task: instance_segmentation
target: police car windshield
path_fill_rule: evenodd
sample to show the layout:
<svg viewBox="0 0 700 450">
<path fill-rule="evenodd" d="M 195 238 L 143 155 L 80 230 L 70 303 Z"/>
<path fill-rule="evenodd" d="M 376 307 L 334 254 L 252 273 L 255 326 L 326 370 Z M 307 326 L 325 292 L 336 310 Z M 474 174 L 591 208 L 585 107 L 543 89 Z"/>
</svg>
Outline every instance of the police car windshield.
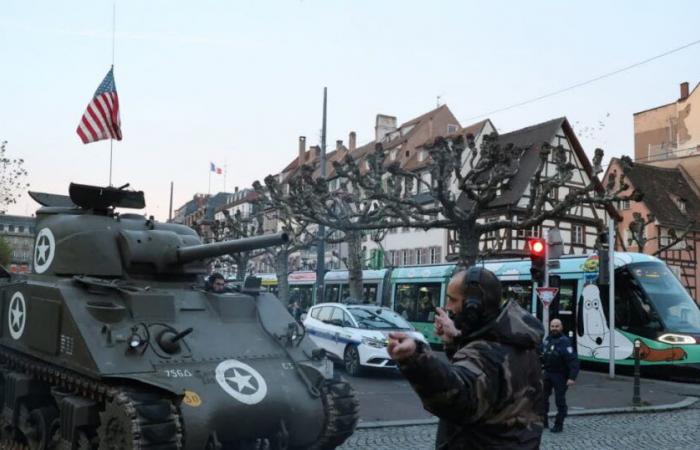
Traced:
<svg viewBox="0 0 700 450">
<path fill-rule="evenodd" d="M 348 307 L 348 310 L 356 320 L 360 328 L 368 329 L 403 330 L 412 330 L 411 325 L 399 315 L 392 311 L 387 309 L 382 308 Z"/>
<path fill-rule="evenodd" d="M 645 293 L 650 299 L 667 331 L 685 333 L 700 333 L 700 311 L 695 303 L 686 290 L 665 264 L 657 262 L 630 264 L 629 269 L 633 276 L 639 283 Z"/>
</svg>

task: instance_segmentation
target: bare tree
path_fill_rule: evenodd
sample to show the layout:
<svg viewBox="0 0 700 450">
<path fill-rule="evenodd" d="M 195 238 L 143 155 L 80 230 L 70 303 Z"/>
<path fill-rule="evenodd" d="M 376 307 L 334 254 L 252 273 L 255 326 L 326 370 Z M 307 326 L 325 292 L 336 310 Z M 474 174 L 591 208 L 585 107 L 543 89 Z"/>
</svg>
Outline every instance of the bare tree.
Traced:
<svg viewBox="0 0 700 450">
<path fill-rule="evenodd" d="M 674 228 L 669 228 L 664 244 L 660 241 L 662 236 L 658 236 L 651 238 L 647 237 L 646 230 L 647 225 L 655 223 L 656 219 L 654 215 L 649 212 L 645 220 L 640 212 L 633 212 L 633 218 L 628 227 L 629 232 L 628 245 L 636 244 L 640 253 L 644 253 L 644 249 L 647 243 L 654 241 L 659 241 L 658 249 L 652 255 L 657 256 L 663 252 L 670 249 L 682 242 L 686 244 L 681 250 L 689 250 L 693 247 L 685 241 L 686 237 L 693 229 L 695 225 L 695 221 L 689 220 L 685 227 L 678 233 Z"/>
<path fill-rule="evenodd" d="M 315 243 L 316 234 L 308 222 L 301 222 L 286 214 L 280 210 L 271 208 L 268 193 L 257 182 L 256 191 L 260 196 L 257 201 L 258 206 L 266 209 L 264 220 L 272 221 L 275 230 L 287 233 L 290 238 L 288 242 L 282 245 L 267 248 L 262 250 L 263 254 L 275 268 L 278 284 L 278 297 L 282 303 L 287 304 L 289 300 L 289 289 L 288 278 L 290 257 L 295 253 L 308 248 Z"/>
<path fill-rule="evenodd" d="M 610 174 L 613 183 L 603 187 L 597 177 L 602 171 L 603 150 L 596 149 L 590 183 L 583 187 L 572 187 L 569 183 L 575 169 L 562 146 L 552 147 L 546 142 L 539 147 L 539 163 L 530 181 L 529 200 L 526 206 L 518 210 L 519 220 L 499 220 L 484 222 L 484 217 L 496 215 L 493 202 L 502 192 L 511 189 L 511 182 L 520 169 L 520 164 L 526 150 L 510 144 L 500 145 L 498 134 L 485 135 L 479 149 L 472 136 L 439 137 L 418 150 L 427 152 L 427 167 L 431 175 L 428 181 L 418 172 L 404 169 L 397 162 L 387 163 L 385 151 L 380 144 L 364 161 L 355 161 L 350 154 L 341 162 L 334 163 L 339 189 L 330 191 L 327 180 L 314 178 L 312 169 L 304 169 L 290 181 L 287 195 L 275 177 L 266 177 L 265 183 L 278 201 L 296 217 L 343 231 L 351 238 L 360 231 L 404 227 L 449 229 L 456 231 L 459 244 L 459 259 L 469 266 L 479 258 L 479 242 L 484 234 L 501 230 L 527 229 L 540 224 L 545 220 L 564 217 L 572 207 L 585 204 L 607 206 L 618 200 L 635 199 L 638 195 L 620 196 L 628 187 L 622 174 Z M 552 194 L 561 186 L 568 187 L 568 192 L 562 199 Z M 632 165 L 630 158 L 622 158 L 622 165 Z M 424 194 L 419 196 L 414 194 L 417 185 Z"/>
<path fill-rule="evenodd" d="M 223 210 L 224 219 L 211 221 L 203 224 L 209 226 L 209 231 L 211 239 L 216 242 L 246 238 L 262 234 L 262 220 L 259 214 L 252 214 L 248 216 L 243 216 L 240 210 L 235 211 L 233 215 L 227 210 Z M 261 253 L 260 249 L 246 252 L 233 253 L 227 256 L 236 266 L 236 280 L 243 281 L 247 273 L 250 260 Z"/>
<path fill-rule="evenodd" d="M 11 158 L 7 156 L 7 141 L 0 141 L 0 213 L 5 213 L 8 206 L 16 203 L 23 193 L 29 186 L 25 181 L 27 175 L 27 171 L 24 167 L 24 160 L 20 158 Z"/>
<path fill-rule="evenodd" d="M 327 241 L 344 242 L 348 245 L 348 257 L 344 260 L 348 270 L 348 278 L 350 297 L 361 300 L 363 293 L 362 271 L 365 265 L 365 260 L 362 248 L 362 241 L 366 229 L 373 228 L 381 214 L 374 200 L 367 198 L 356 179 L 360 178 L 358 166 L 358 177 L 353 180 L 342 176 L 338 177 L 340 188 L 333 190 L 329 188 L 328 179 L 314 177 L 314 167 L 304 165 L 300 168 L 299 172 L 288 181 L 289 188 L 288 192 L 276 177 L 271 175 L 265 178 L 265 187 L 257 181 L 254 186 L 257 192 L 265 191 L 271 207 L 280 212 L 281 216 L 293 218 L 296 222 L 322 224 L 330 228 Z M 384 169 L 376 169 L 367 176 L 382 175 Z M 336 170 L 340 167 L 334 163 Z"/>
</svg>

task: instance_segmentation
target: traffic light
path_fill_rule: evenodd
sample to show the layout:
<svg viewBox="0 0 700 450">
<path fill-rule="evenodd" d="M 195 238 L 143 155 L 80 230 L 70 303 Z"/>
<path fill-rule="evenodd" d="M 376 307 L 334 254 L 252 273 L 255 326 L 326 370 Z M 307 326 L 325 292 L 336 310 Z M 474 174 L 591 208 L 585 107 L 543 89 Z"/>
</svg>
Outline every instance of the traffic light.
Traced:
<svg viewBox="0 0 700 450">
<path fill-rule="evenodd" d="M 546 243 L 544 239 L 538 238 L 532 238 L 528 240 L 528 245 L 531 262 L 531 267 L 530 271 L 532 276 L 532 280 L 537 282 L 539 286 L 543 286 L 546 269 Z"/>
</svg>

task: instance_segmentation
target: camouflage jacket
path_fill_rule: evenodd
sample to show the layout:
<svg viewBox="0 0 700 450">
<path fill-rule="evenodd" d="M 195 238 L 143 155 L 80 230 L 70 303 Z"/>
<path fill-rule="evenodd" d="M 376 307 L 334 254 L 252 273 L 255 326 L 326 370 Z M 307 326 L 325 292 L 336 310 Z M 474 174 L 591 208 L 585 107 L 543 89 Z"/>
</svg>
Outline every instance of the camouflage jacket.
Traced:
<svg viewBox="0 0 700 450">
<path fill-rule="evenodd" d="M 508 302 L 494 321 L 456 344 L 455 353 L 448 352 L 451 363 L 445 361 L 421 344 L 414 355 L 400 362 L 400 370 L 409 381 L 427 410 L 440 418 L 436 449 L 535 449 L 539 447 L 543 424 L 538 412 L 542 396 L 542 375 L 538 351 L 542 340 L 543 330 L 541 322 L 513 302 Z"/>
</svg>

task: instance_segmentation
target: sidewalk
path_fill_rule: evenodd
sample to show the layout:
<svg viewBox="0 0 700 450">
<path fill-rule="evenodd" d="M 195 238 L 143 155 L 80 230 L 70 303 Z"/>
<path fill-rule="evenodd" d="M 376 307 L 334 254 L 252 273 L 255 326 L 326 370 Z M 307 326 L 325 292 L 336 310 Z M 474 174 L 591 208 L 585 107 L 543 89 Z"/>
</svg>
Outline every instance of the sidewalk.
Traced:
<svg viewBox="0 0 700 450">
<path fill-rule="evenodd" d="M 642 405 L 636 407 L 632 405 L 633 389 L 633 377 L 616 375 L 615 379 L 610 380 L 607 373 L 582 370 L 574 386 L 569 388 L 567 395 L 567 401 L 570 416 L 646 412 L 657 412 L 685 408 L 692 405 L 700 399 L 700 384 L 681 383 L 650 379 L 641 379 L 640 390 Z M 357 428 L 378 428 L 398 426 L 430 424 L 438 422 L 435 417 L 426 418 L 422 413 L 420 416 L 412 415 L 416 419 L 403 420 L 386 420 L 378 421 L 370 419 L 359 423 Z M 556 415 L 553 394 L 550 398 L 550 415 Z"/>
<path fill-rule="evenodd" d="M 693 403 L 693 397 L 700 398 L 700 384 L 681 383 L 642 378 L 640 382 L 640 395 L 642 402 L 642 407 L 634 407 L 632 403 L 634 382 L 633 377 L 616 375 L 614 379 L 610 379 L 607 373 L 587 371 L 581 371 L 575 385 L 569 388 L 567 394 L 567 402 L 569 409 L 569 415 L 596 414 L 642 411 L 654 411 L 676 409 L 688 406 Z M 552 404 L 550 410 L 555 412 L 552 395 L 550 399 Z"/>
</svg>

